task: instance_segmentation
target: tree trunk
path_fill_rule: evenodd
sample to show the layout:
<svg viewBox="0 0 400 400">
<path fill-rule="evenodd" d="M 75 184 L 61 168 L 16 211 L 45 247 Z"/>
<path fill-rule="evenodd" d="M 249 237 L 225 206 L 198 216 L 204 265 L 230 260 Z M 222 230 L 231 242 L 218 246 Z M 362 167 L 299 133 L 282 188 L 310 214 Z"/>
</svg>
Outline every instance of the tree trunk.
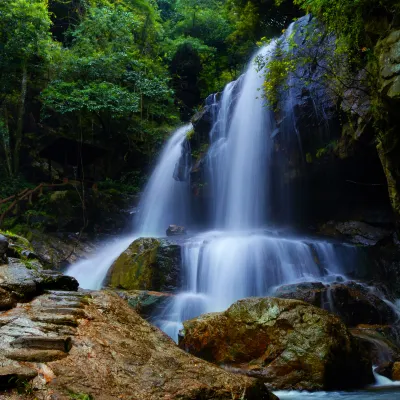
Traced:
<svg viewBox="0 0 400 400">
<path fill-rule="evenodd" d="M 1 134 L 3 145 L 5 157 L 5 163 L 7 171 L 8 176 L 11 177 L 13 176 L 12 160 L 12 156 L 10 146 L 10 136 L 8 122 L 8 113 L 6 108 L 5 105 L 2 111 L 3 117 L 3 126 L 1 130 Z"/>
<path fill-rule="evenodd" d="M 13 170 L 14 176 L 18 174 L 20 158 L 20 151 L 22 142 L 23 124 L 25 109 L 25 103 L 27 91 L 27 82 L 28 78 L 27 67 L 25 63 L 22 68 L 23 68 L 22 72 L 21 91 L 18 105 L 17 120 L 17 124 L 15 134 L 14 154 L 13 161 Z"/>
</svg>

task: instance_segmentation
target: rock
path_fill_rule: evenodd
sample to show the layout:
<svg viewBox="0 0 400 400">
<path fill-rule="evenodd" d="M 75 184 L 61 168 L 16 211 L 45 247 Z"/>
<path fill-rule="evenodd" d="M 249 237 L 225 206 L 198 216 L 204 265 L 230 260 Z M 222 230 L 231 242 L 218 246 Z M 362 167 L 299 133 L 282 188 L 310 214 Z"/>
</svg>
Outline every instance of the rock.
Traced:
<svg viewBox="0 0 400 400">
<path fill-rule="evenodd" d="M 60 234 L 46 234 L 36 231 L 31 231 L 31 243 L 34 253 L 38 255 L 39 259 L 44 265 L 53 269 L 63 269 L 76 262 L 87 257 L 97 249 L 96 244 L 88 240 L 78 240 L 78 235 L 70 233 Z"/>
<path fill-rule="evenodd" d="M 62 352 L 54 353 L 49 350 L 45 353 L 36 351 L 37 359 L 52 355 L 62 357 L 53 361 L 41 361 L 41 370 L 50 371 L 48 380 L 35 389 L 35 396 L 39 398 L 57 398 L 64 399 L 65 393 L 83 393 L 95 399 L 103 399 L 134 398 L 138 400 L 157 400 L 161 399 L 180 400 L 228 400 L 244 398 L 248 400 L 278 400 L 260 381 L 248 377 L 235 375 L 194 357 L 180 350 L 171 339 L 145 321 L 120 298 L 115 293 L 103 291 L 92 293 L 92 301 L 85 305 L 85 311 L 91 319 L 81 319 L 72 338 L 73 346 L 69 353 Z M 47 294 L 37 298 L 31 305 L 37 312 L 43 305 L 55 302 L 49 298 L 59 294 Z M 35 360 L 34 352 L 28 348 L 18 353 L 21 359 L 26 357 L 30 360 Z M 26 315 L 32 315 L 30 308 L 26 305 L 19 311 L 25 310 Z M 31 345 L 24 338 L 20 344 Z"/>
<path fill-rule="evenodd" d="M 366 287 L 355 282 L 349 282 L 326 285 L 319 282 L 287 285 L 282 286 L 277 289 L 275 296 L 281 298 L 301 300 L 318 307 L 322 308 L 335 314 L 341 318 L 346 325 L 354 327 L 360 324 L 379 325 L 385 325 L 394 323 L 397 319 L 396 312 L 388 304 Z"/>
<path fill-rule="evenodd" d="M 364 353 L 364 350 L 339 319 L 325 311 L 300 301 L 272 298 L 251 298 L 237 301 L 225 312 L 208 314 L 192 320 L 184 322 L 184 336 L 180 341 L 179 346 L 192 354 L 211 362 L 232 368 L 239 372 L 262 379 L 268 387 L 276 389 L 315 390 L 335 390 L 361 387 L 373 381 L 370 362 Z"/>
<path fill-rule="evenodd" d="M 400 350 L 397 344 L 397 331 L 395 327 L 390 326 L 368 325 L 363 324 L 349 330 L 350 332 L 361 341 L 368 350 L 368 354 L 373 365 L 381 366 L 399 359 L 400 355 Z"/>
<path fill-rule="evenodd" d="M 42 270 L 36 273 L 36 282 L 40 291 L 42 292 L 46 290 L 58 290 L 77 291 L 79 286 L 78 281 L 74 278 L 70 276 L 64 275 L 58 271 L 46 270 Z"/>
<path fill-rule="evenodd" d="M 396 362 L 393 364 L 392 373 L 392 377 L 391 379 L 395 381 L 400 381 L 400 362 Z"/>
<path fill-rule="evenodd" d="M 161 309 L 165 304 L 168 300 L 172 299 L 173 295 L 169 293 L 163 293 L 151 291 L 135 291 L 116 291 L 117 294 L 122 298 L 127 301 L 130 306 L 139 314 L 146 319 L 156 312 L 157 309 Z"/>
<path fill-rule="evenodd" d="M 34 336 L 21 336 L 16 339 L 10 343 L 10 346 L 14 348 L 28 348 L 33 349 L 52 350 L 56 350 L 65 352 L 69 352 L 72 346 L 71 337 L 56 337 Z"/>
<path fill-rule="evenodd" d="M 338 222 L 330 221 L 320 228 L 321 233 L 331 236 L 341 236 L 354 244 L 358 244 L 366 246 L 374 246 L 383 240 L 391 237 L 392 232 L 388 230 L 372 226 L 363 222 L 357 221 Z"/>
<path fill-rule="evenodd" d="M 387 377 L 388 379 L 392 379 L 392 374 L 393 362 L 387 362 L 383 364 L 382 364 L 377 367 L 376 367 L 374 371 L 378 374 Z"/>
<path fill-rule="evenodd" d="M 8 292 L 13 294 L 20 301 L 25 301 L 30 299 L 38 293 L 38 289 L 36 284 L 35 279 L 34 271 L 28 270 L 24 264 L 20 263 L 21 264 L 4 265 L 0 265 L 0 288 Z"/>
<path fill-rule="evenodd" d="M 113 264 L 110 269 L 105 283 L 114 288 L 118 288 L 128 290 L 149 290 L 161 292 L 171 292 L 179 286 L 181 262 L 181 247 L 164 239 L 142 238 L 133 242 L 120 256 Z"/>
<path fill-rule="evenodd" d="M 2 288 L 0 288 L 0 311 L 5 310 L 7 310 L 13 308 L 16 304 L 17 303 L 16 299 L 14 295 L 8 291 Z"/>
<path fill-rule="evenodd" d="M 30 380 L 36 377 L 38 373 L 35 369 L 15 363 L 11 362 L 5 363 L 1 362 L 0 371 L 0 389 L 3 389 L 11 387 L 17 386 L 19 382 L 25 382 Z"/>
<path fill-rule="evenodd" d="M 0 234 L 0 261 L 3 260 L 5 261 L 4 256 L 5 258 L 9 245 L 9 243 L 7 239 L 4 235 Z"/>
<path fill-rule="evenodd" d="M 55 361 L 66 357 L 68 355 L 64 351 L 54 350 L 30 349 L 12 349 L 5 352 L 5 356 L 10 360 L 26 362 L 39 362 L 37 363 L 50 362 Z"/>
<path fill-rule="evenodd" d="M 186 235 L 187 233 L 185 228 L 181 226 L 174 225 L 170 225 L 167 230 L 166 232 L 167 236 L 177 236 Z"/>
</svg>

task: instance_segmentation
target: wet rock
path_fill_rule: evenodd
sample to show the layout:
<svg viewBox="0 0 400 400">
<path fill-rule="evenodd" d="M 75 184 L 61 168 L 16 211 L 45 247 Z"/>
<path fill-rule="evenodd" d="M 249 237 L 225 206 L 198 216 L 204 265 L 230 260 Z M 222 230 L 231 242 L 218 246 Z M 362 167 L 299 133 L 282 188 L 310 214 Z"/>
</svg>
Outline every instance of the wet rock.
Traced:
<svg viewBox="0 0 400 400">
<path fill-rule="evenodd" d="M 366 246 L 373 246 L 393 235 L 391 231 L 373 226 L 359 221 L 355 221 L 339 222 L 331 221 L 319 228 L 321 233 L 331 236 L 339 236 L 355 244 L 358 244 Z"/>
<path fill-rule="evenodd" d="M 181 226 L 175 225 L 170 225 L 166 231 L 167 236 L 178 236 L 187 235 L 186 228 L 185 228 Z"/>
<path fill-rule="evenodd" d="M 42 270 L 36 273 L 36 280 L 38 287 L 38 289 L 42 292 L 46 290 L 58 290 L 77 291 L 79 286 L 78 282 L 75 278 L 68 276 L 56 271 L 46 270 Z"/>
<path fill-rule="evenodd" d="M 184 323 L 184 336 L 180 341 L 179 346 L 192 354 L 217 364 L 227 366 L 239 372 L 262 379 L 269 387 L 277 389 L 329 390 L 361 387 L 373 381 L 371 370 L 371 363 L 366 356 L 362 347 L 337 317 L 301 301 L 272 298 L 250 298 L 236 302 L 225 312 L 208 314 Z"/>
<path fill-rule="evenodd" d="M 393 364 L 392 373 L 392 377 L 391 379 L 395 381 L 400 381 L 400 362 L 396 362 Z"/>
<path fill-rule="evenodd" d="M 383 364 L 382 364 L 377 367 L 376 366 L 375 372 L 378 373 L 378 374 L 388 378 L 388 379 L 392 379 L 392 374 L 393 362 L 387 362 Z"/>
<path fill-rule="evenodd" d="M 16 300 L 15 296 L 11 295 L 13 294 L 9 292 L 8 291 L 1 288 L 0 289 L 0 311 L 5 310 L 7 310 L 13 308 L 16 304 Z"/>
<path fill-rule="evenodd" d="M 46 234 L 36 231 L 31 231 L 31 241 L 32 251 L 37 254 L 42 264 L 53 269 L 63 269 L 79 260 L 87 258 L 92 253 L 96 250 L 96 243 L 89 240 L 79 239 L 79 235 L 70 233 L 60 234 Z"/>
<path fill-rule="evenodd" d="M 105 283 L 114 288 L 118 288 L 128 290 L 151 290 L 161 292 L 170 292 L 177 288 L 180 280 L 181 256 L 181 247 L 164 239 L 142 238 L 133 242 L 126 251 L 122 253 L 118 259 L 113 264 L 110 269 Z"/>
<path fill-rule="evenodd" d="M 368 350 L 368 354 L 373 365 L 382 366 L 388 363 L 392 363 L 400 358 L 400 350 L 397 344 L 397 335 L 396 328 L 391 326 L 367 325 L 363 324 L 351 329 L 350 332 L 361 341 Z M 382 372 L 377 371 L 379 374 L 384 375 Z"/>
<path fill-rule="evenodd" d="M 340 317 L 346 325 L 354 327 L 360 324 L 381 325 L 393 324 L 397 318 L 395 311 L 381 298 L 372 292 L 369 288 L 355 282 L 336 283 L 328 285 L 325 285 L 319 282 L 313 283 L 306 283 L 287 285 L 278 288 L 275 294 L 278 298 L 294 299 L 301 300 L 331 312 Z"/>
<path fill-rule="evenodd" d="M 122 299 L 126 300 L 131 307 L 139 314 L 145 318 L 149 317 L 156 312 L 157 309 L 162 309 L 167 301 L 172 299 L 173 295 L 169 293 L 163 293 L 151 291 L 115 291 Z"/>
<path fill-rule="evenodd" d="M 35 277 L 34 272 L 26 268 L 25 264 L 19 263 L 21 264 L 4 265 L 0 265 L 0 288 L 8 292 L 13 294 L 17 299 L 21 301 L 25 301 L 33 297 L 38 293 L 38 289 L 35 281 Z"/>
<path fill-rule="evenodd" d="M 7 239 L 4 235 L 0 234 L 0 262 L 1 260 L 5 261 L 5 257 L 9 246 L 9 243 Z"/>
</svg>

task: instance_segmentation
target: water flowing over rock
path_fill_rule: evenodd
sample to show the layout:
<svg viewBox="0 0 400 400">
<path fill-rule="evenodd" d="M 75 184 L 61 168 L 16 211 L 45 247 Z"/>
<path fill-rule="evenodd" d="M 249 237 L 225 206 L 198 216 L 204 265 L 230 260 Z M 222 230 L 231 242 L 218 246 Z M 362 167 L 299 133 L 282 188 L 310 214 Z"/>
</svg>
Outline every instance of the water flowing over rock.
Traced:
<svg viewBox="0 0 400 400">
<path fill-rule="evenodd" d="M 138 218 L 136 222 L 136 231 L 143 236 L 155 236 L 164 234 L 166 227 L 172 224 L 186 225 L 188 214 L 188 204 L 189 186 L 188 182 L 184 182 L 174 179 L 175 169 L 181 158 L 183 150 L 183 144 L 189 131 L 193 128 L 190 124 L 178 129 L 171 137 L 165 146 L 163 150 L 158 163 L 153 172 L 140 202 L 139 209 Z"/>
<path fill-rule="evenodd" d="M 373 381 L 371 364 L 363 349 L 338 318 L 322 310 L 300 301 L 271 298 L 249 298 L 237 302 L 224 312 L 207 314 L 184 323 L 183 337 L 179 342 L 180 347 L 199 357 L 226 367 L 232 367 L 236 371 L 260 378 L 270 387 L 276 389 L 325 390 L 344 389 L 360 387 Z"/>
<path fill-rule="evenodd" d="M 394 309 L 393 305 L 390 305 L 380 297 L 374 293 L 372 289 L 358 283 L 349 281 L 351 282 L 335 283 L 325 285 L 319 282 L 285 285 L 278 288 L 274 295 L 281 298 L 301 300 L 331 312 L 339 316 L 347 326 L 356 326 L 360 324 L 379 325 L 387 325 L 392 324 L 397 321 L 398 316 Z"/>
<path fill-rule="evenodd" d="M 167 230 L 166 232 L 167 236 L 178 236 L 187 235 L 186 228 L 185 228 L 181 226 L 174 225 L 170 225 Z"/>
</svg>

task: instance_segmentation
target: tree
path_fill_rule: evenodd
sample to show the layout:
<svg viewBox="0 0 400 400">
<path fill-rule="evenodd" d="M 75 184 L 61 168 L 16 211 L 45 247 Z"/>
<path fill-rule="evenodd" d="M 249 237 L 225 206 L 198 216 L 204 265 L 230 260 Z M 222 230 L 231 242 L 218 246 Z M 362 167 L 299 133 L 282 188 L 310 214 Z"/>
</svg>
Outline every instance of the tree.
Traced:
<svg viewBox="0 0 400 400">
<path fill-rule="evenodd" d="M 47 0 L 12 0 L 0 3 L 0 79 L 1 89 L 0 105 L 1 109 L 0 124 L 0 132 L 5 160 L 6 171 L 10 177 L 17 175 L 19 169 L 21 145 L 23 138 L 23 127 L 26 98 L 31 75 L 41 69 L 49 61 L 52 47 L 55 45 L 52 41 L 50 33 L 51 22 L 47 7 Z"/>
</svg>

